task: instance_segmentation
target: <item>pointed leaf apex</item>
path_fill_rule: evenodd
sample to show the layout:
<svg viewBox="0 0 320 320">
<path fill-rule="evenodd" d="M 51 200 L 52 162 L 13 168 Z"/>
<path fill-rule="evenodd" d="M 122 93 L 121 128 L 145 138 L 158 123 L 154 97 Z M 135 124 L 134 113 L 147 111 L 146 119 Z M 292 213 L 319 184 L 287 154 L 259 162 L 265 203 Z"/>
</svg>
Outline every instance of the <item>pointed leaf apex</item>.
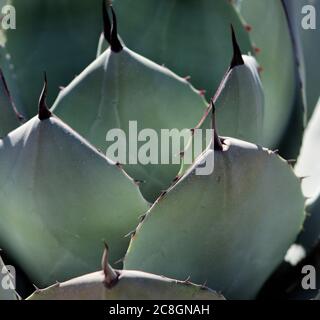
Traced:
<svg viewBox="0 0 320 320">
<path fill-rule="evenodd" d="M 39 292 L 41 290 L 34 284 L 32 284 L 33 288 L 34 286 L 35 292 Z"/>
<path fill-rule="evenodd" d="M 112 51 L 118 53 L 118 52 L 122 51 L 123 47 L 119 39 L 117 29 L 117 20 L 115 12 L 112 6 L 112 1 L 108 0 L 103 0 L 102 6 L 103 16 L 103 31 L 105 39 L 110 45 L 110 47 Z M 108 11 L 109 7 L 111 9 L 112 19 L 112 24 L 109 17 Z"/>
<path fill-rule="evenodd" d="M 12 97 L 8 86 L 4 75 L 2 70 L 0 67 L 0 78 L 4 88 L 5 92 L 5 93 L 7 96 L 10 104 L 17 118 L 20 123 L 23 123 L 25 119 L 24 118 L 19 112 L 17 109 Z"/>
<path fill-rule="evenodd" d="M 212 114 L 212 120 L 213 138 L 212 138 L 214 145 L 214 150 L 219 151 L 223 151 L 223 146 L 222 141 L 219 136 L 217 130 L 215 118 L 215 113 L 216 109 L 215 108 L 215 104 L 213 99 L 211 99 L 210 104 L 211 102 Z"/>
<path fill-rule="evenodd" d="M 108 13 L 108 7 L 110 4 L 105 0 L 103 0 L 102 3 L 102 7 L 103 25 L 103 32 L 105 40 L 110 44 L 111 40 L 110 38 L 111 34 L 111 24 Z"/>
<path fill-rule="evenodd" d="M 242 65 L 244 64 L 244 60 L 243 60 L 241 51 L 238 43 L 236 37 L 233 25 L 231 25 L 232 42 L 233 46 L 233 56 L 230 67 L 231 69 L 237 66 Z"/>
<path fill-rule="evenodd" d="M 38 108 L 38 116 L 40 120 L 45 120 L 51 117 L 52 115 L 52 114 L 48 107 L 46 102 L 47 92 L 47 77 L 45 72 L 44 75 L 44 85 L 40 96 Z"/>
<path fill-rule="evenodd" d="M 102 259 L 102 268 L 104 275 L 104 283 L 106 287 L 110 289 L 111 288 L 117 283 L 118 279 L 118 275 L 115 270 L 111 267 L 108 260 L 109 260 L 109 248 L 107 243 L 105 241 L 104 244 L 104 251 Z"/>
</svg>

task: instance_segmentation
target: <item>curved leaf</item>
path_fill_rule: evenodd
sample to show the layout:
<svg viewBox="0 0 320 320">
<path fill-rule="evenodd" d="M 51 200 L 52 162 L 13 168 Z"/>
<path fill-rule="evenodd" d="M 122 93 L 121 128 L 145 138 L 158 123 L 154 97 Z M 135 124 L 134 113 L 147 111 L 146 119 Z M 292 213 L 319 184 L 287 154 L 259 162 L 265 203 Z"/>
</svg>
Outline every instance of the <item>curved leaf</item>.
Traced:
<svg viewBox="0 0 320 320">
<path fill-rule="evenodd" d="M 115 270 L 118 277 L 115 284 L 108 288 L 105 283 L 105 277 L 102 271 L 97 272 L 79 277 L 60 284 L 56 284 L 46 289 L 38 290 L 26 300 L 178 300 L 224 300 L 222 295 L 204 286 L 194 284 L 187 281 L 180 281 L 139 271 L 119 270 Z"/>
<path fill-rule="evenodd" d="M 102 29 L 100 18 L 101 1 L 69 0 L 59 0 L 55 1 L 47 0 L 10 0 L 15 8 L 17 25 L 16 29 L 6 31 L 6 50 L 10 53 L 12 62 L 14 66 L 14 74 L 20 93 L 21 105 L 17 103 L 19 110 L 25 109 L 28 117 L 34 116 L 38 110 L 35 108 L 38 97 L 38 89 L 41 84 L 43 71 L 47 71 L 54 89 L 49 96 L 50 102 L 57 94 L 60 86 L 64 86 L 76 76 L 95 56 L 95 47 Z"/>
<path fill-rule="evenodd" d="M 206 90 L 208 98 L 216 91 L 225 71 L 229 65 L 232 54 L 232 47 L 229 35 L 230 23 L 235 27 L 241 48 L 246 53 L 252 50 L 248 34 L 245 30 L 237 13 L 232 4 L 224 0 L 196 0 L 188 1 L 180 0 L 172 1 L 142 0 L 138 1 L 132 0 L 115 0 L 114 5 L 122 22 L 118 32 L 123 36 L 128 46 L 137 52 L 146 56 L 160 64 L 164 64 L 178 74 L 192 76 L 192 83 L 198 88 Z"/>
<path fill-rule="evenodd" d="M 293 109 L 296 86 L 296 66 L 294 52 L 285 12 L 280 0 L 264 0 L 260 1 L 252 0 L 242 0 L 240 8 L 241 14 L 251 30 L 250 34 L 256 48 L 257 55 L 257 59 L 262 68 L 261 79 L 265 95 L 264 141 L 264 145 L 274 148 L 279 142 L 288 125 Z"/>
<path fill-rule="evenodd" d="M 99 265 L 100 253 L 94 250 L 104 238 L 115 248 L 110 260 L 113 262 L 123 257 L 129 241 L 123 237 L 133 229 L 140 215 L 147 210 L 148 205 L 141 195 L 135 183 L 128 176 L 90 145 L 81 137 L 57 118 L 52 116 L 45 119 L 43 110 L 39 115 L 43 120 L 35 117 L 0 141 L 0 178 L 2 185 L 0 192 L 0 243 L 38 285 L 45 285 L 96 270 Z"/>
<path fill-rule="evenodd" d="M 187 141 L 191 134 L 189 129 L 194 127 L 203 114 L 207 106 L 203 97 L 184 79 L 179 77 L 166 68 L 160 66 L 124 47 L 121 52 L 114 52 L 108 49 L 90 65 L 72 82 L 61 92 L 53 107 L 53 111 L 104 153 L 115 141 L 106 141 L 106 134 L 115 128 L 121 129 L 125 132 L 126 140 L 118 142 L 127 152 L 125 161 L 120 161 L 131 176 L 137 180 L 144 181 L 141 188 L 145 198 L 151 202 L 155 200 L 162 190 L 168 187 L 180 168 L 180 159 L 179 152 L 185 148 L 183 144 L 174 156 L 177 164 L 160 164 L 160 147 L 163 140 L 158 139 L 165 129 L 187 130 Z M 138 161 L 132 164 L 130 157 L 135 157 L 136 150 L 128 149 L 128 144 L 132 142 L 143 129 L 152 129 L 156 134 L 158 146 L 153 143 L 159 155 L 154 164 L 142 164 Z M 137 133 L 130 131 L 130 121 L 135 121 L 137 128 Z M 140 139 L 137 146 L 138 150 L 144 145 L 145 141 Z M 108 157 L 114 156 L 108 153 Z"/>
<path fill-rule="evenodd" d="M 287 162 L 270 151 L 249 143 L 230 138 L 224 138 L 223 151 L 214 151 L 214 172 L 209 175 L 197 175 L 196 170 L 213 155 L 213 150 L 208 149 L 196 162 L 194 166 L 162 197 L 152 207 L 134 234 L 125 259 L 125 269 L 138 268 L 147 272 L 152 272 L 172 277 L 184 278 L 190 276 L 192 280 L 198 282 L 207 281 L 208 285 L 224 293 L 227 298 L 246 299 L 254 298 L 260 288 L 273 271 L 282 260 L 286 252 L 295 239 L 301 227 L 304 217 L 304 201 L 300 188 L 300 184 Z"/>
</svg>

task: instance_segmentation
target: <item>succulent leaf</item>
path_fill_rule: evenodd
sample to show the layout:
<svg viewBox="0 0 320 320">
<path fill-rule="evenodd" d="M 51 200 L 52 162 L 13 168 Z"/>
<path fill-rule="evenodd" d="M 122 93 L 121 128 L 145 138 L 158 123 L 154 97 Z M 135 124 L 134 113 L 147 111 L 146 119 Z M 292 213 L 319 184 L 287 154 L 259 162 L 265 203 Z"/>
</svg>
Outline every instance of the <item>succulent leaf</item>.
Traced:
<svg viewBox="0 0 320 320">
<path fill-rule="evenodd" d="M 294 1 L 288 0 L 282 0 L 282 3 L 288 22 L 289 29 L 293 47 L 296 66 L 296 87 L 293 111 L 287 127 L 281 139 L 281 141 L 278 147 L 282 156 L 288 159 L 297 159 L 302 143 L 303 133 L 307 123 L 307 118 L 308 108 L 307 104 L 306 83 L 305 64 L 303 51 L 300 36 L 301 20 L 301 16 L 295 12 Z"/>
<path fill-rule="evenodd" d="M 308 5 L 312 5 L 316 13 L 320 12 L 320 2 L 312 0 L 284 0 L 285 5 L 290 14 L 290 18 L 295 29 L 296 41 L 299 46 L 300 66 L 303 70 L 302 71 L 304 82 L 306 82 L 306 87 L 308 110 L 308 119 L 310 119 L 317 103 L 319 95 L 319 86 L 320 78 L 318 70 L 315 66 L 319 63 L 318 62 L 320 51 L 320 47 L 319 43 L 320 33 L 319 27 L 312 29 L 306 29 L 302 26 L 302 22 L 306 15 L 302 9 Z"/>
<path fill-rule="evenodd" d="M 217 100 L 216 104 L 217 116 L 217 120 L 220 125 L 220 134 L 223 136 L 230 136 L 255 143 L 262 144 L 263 138 L 264 100 L 264 95 L 262 86 L 258 72 L 258 65 L 254 57 L 243 55 L 244 64 L 232 68 L 225 83 L 225 86 Z"/>
<path fill-rule="evenodd" d="M 229 27 L 231 23 L 237 32 L 238 40 L 243 52 L 253 52 L 249 37 L 243 26 L 239 16 L 232 4 L 224 0 L 212 0 L 172 1 L 142 0 L 138 1 L 132 0 L 115 0 L 114 6 L 122 22 L 119 31 L 129 47 L 160 64 L 164 64 L 179 74 L 191 75 L 194 86 L 206 90 L 208 97 L 212 96 L 219 86 L 220 81 L 229 65 L 232 51 L 232 46 L 229 40 Z"/>
<path fill-rule="evenodd" d="M 103 270 L 108 269 L 107 274 L 104 270 L 82 276 L 63 283 L 56 284 L 46 289 L 36 291 L 28 300 L 148 300 L 152 299 L 157 300 L 170 300 L 174 299 L 189 300 L 224 300 L 223 296 L 204 286 L 194 284 L 188 281 L 180 281 L 139 271 L 123 270 L 113 270 L 111 266 L 108 263 L 103 266 Z M 107 279 L 109 272 L 116 274 L 117 280 L 110 283 Z"/>
<path fill-rule="evenodd" d="M 222 138 L 223 151 L 214 151 L 214 172 L 209 175 L 197 175 L 196 171 L 213 153 L 212 146 L 199 157 L 192 168 L 173 185 L 164 196 L 159 198 L 151 208 L 133 236 L 124 262 L 126 270 L 138 268 L 144 271 L 179 278 L 190 276 L 192 280 L 198 282 L 207 281 L 208 285 L 224 293 L 227 298 L 253 298 L 271 273 L 282 260 L 286 252 L 295 239 L 302 225 L 304 217 L 304 202 L 299 181 L 286 161 L 273 152 L 250 143 L 231 138 Z M 170 265 L 164 262 L 170 260 Z"/>
<path fill-rule="evenodd" d="M 50 104 L 58 93 L 58 88 L 67 84 L 95 57 L 95 47 L 102 29 L 100 19 L 101 1 L 71 0 L 61 0 L 57 1 L 45 0 L 10 0 L 16 11 L 17 29 L 6 31 L 6 50 L 11 56 L 11 60 L 14 67 L 14 76 L 20 92 L 20 100 L 16 107 L 26 110 L 26 116 L 31 117 L 37 114 L 36 103 L 38 96 L 38 89 L 41 85 L 43 69 L 47 71 L 54 89 L 50 92 L 49 99 Z"/>
<path fill-rule="evenodd" d="M 212 111 L 211 108 L 214 105 L 216 115 L 222 136 L 230 136 L 255 143 L 261 144 L 263 140 L 264 97 L 263 89 L 258 72 L 258 64 L 253 56 L 242 55 L 236 39 L 235 33 L 232 26 L 233 57 L 230 66 L 227 70 L 206 112 L 193 131 L 197 129 L 205 130 L 211 128 L 212 122 L 208 114 Z M 211 144 L 202 138 L 203 149 L 196 150 L 194 145 L 197 138 L 194 133 L 183 154 L 193 153 L 194 159 Z M 183 163 L 178 175 L 179 177 L 191 166 L 184 163 L 184 155 L 183 157 Z"/>
<path fill-rule="evenodd" d="M 111 46 L 91 64 L 63 90 L 60 93 L 52 109 L 56 114 L 99 149 L 105 152 L 114 142 L 106 141 L 106 135 L 109 130 L 116 128 L 124 130 L 128 142 L 135 137 L 129 136 L 130 128 L 129 121 L 136 121 L 138 133 L 145 128 L 156 130 L 157 137 L 161 137 L 161 131 L 165 129 L 176 129 L 180 130 L 194 128 L 208 106 L 203 97 L 191 86 L 187 80 L 179 77 L 169 70 L 135 53 L 121 44 L 122 49 L 114 51 Z M 141 185 L 142 192 L 146 199 L 151 202 L 155 200 L 162 190 L 167 188 L 180 169 L 180 159 L 179 152 L 184 149 L 186 142 L 177 153 L 177 164 L 163 165 L 159 164 L 123 163 L 125 169 L 134 179 L 145 182 Z M 133 156 L 135 151 L 128 150 L 129 154 L 127 161 Z M 139 141 L 138 149 L 146 142 Z M 118 144 L 124 144 L 121 140 Z"/>
<path fill-rule="evenodd" d="M 33 118 L 0 141 L 0 178 L 2 185 L 0 192 L 0 245 L 15 258 L 37 285 L 47 285 L 57 280 L 62 281 L 66 279 L 96 270 L 100 259 L 95 249 L 105 238 L 115 249 L 110 259 L 113 263 L 124 256 L 129 240 L 123 237 L 136 226 L 139 217 L 149 206 L 142 196 L 136 184 L 115 164 L 100 153 L 83 138 L 46 109 L 45 97 L 46 85 L 39 103 L 39 116 Z"/>
<path fill-rule="evenodd" d="M 257 59 L 262 69 L 261 75 L 261 79 L 265 95 L 264 141 L 263 145 L 272 148 L 276 147 L 286 129 L 293 109 L 296 85 L 296 65 L 292 41 L 291 40 L 289 28 L 285 12 L 281 2 L 277 0 L 264 0 L 260 1 L 252 0 L 241 0 L 240 12 L 250 29 L 250 35 L 256 49 L 257 55 Z"/>
</svg>

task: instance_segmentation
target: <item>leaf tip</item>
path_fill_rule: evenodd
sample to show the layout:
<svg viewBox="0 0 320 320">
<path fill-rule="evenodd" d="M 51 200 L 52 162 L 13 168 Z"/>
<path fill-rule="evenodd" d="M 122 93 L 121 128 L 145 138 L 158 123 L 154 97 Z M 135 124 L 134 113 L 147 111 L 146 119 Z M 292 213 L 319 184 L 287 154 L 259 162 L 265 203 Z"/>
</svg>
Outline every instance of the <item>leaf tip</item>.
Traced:
<svg viewBox="0 0 320 320">
<path fill-rule="evenodd" d="M 232 44 L 233 46 L 233 57 L 230 66 L 231 69 L 237 66 L 242 65 L 244 64 L 244 60 L 243 60 L 241 51 L 236 37 L 235 31 L 232 24 L 231 25 Z"/>
<path fill-rule="evenodd" d="M 38 116 L 41 121 L 49 118 L 53 115 L 52 114 L 48 107 L 46 102 L 47 94 L 47 85 L 48 85 L 46 72 L 44 72 L 44 83 L 42 91 L 40 97 L 38 107 Z"/>
</svg>

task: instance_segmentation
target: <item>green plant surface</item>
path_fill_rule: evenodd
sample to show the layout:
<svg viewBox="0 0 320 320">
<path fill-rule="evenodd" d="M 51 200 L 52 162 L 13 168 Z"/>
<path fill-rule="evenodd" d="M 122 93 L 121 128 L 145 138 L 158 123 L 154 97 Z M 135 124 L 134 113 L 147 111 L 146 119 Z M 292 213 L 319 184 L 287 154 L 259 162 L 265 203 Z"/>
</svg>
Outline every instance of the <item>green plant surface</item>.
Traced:
<svg viewBox="0 0 320 320">
<path fill-rule="evenodd" d="M 304 201 L 298 180 L 287 162 L 272 152 L 252 144 L 231 138 L 224 138 L 223 151 L 214 151 L 214 172 L 210 175 L 196 175 L 195 170 L 207 159 L 212 156 L 213 150 L 210 148 L 198 158 L 194 165 L 166 194 L 159 198 L 147 214 L 133 236 L 125 260 L 125 269 L 136 269 L 177 278 L 189 277 L 199 283 L 206 281 L 208 285 L 222 292 L 229 299 L 252 299 L 272 272 L 282 260 L 286 252 L 295 239 L 302 226 L 304 215 Z"/>
<path fill-rule="evenodd" d="M 45 116 L 34 117 L 22 126 L 12 132 L 0 141 L 0 178 L 2 185 L 0 192 L 0 245 L 10 254 L 37 285 L 47 285 L 86 273 L 96 271 L 100 258 L 95 249 L 105 238 L 114 248 L 110 261 L 114 262 L 124 256 L 129 240 L 124 236 L 136 226 L 139 217 L 149 206 L 142 196 L 136 184 L 122 170 L 100 153 L 84 139 L 47 110 L 42 112 Z"/>
<path fill-rule="evenodd" d="M 38 97 L 38 89 L 41 85 L 43 71 L 47 71 L 52 83 L 53 90 L 49 97 L 51 103 L 56 96 L 60 86 L 65 86 L 89 63 L 95 58 L 95 48 L 102 28 L 100 17 L 101 1 L 69 0 L 10 0 L 16 11 L 16 29 L 10 29 L 6 31 L 6 51 L 11 55 L 11 62 L 15 68 L 12 72 L 20 92 L 20 101 L 16 103 L 19 110 L 26 109 L 26 116 L 30 118 L 37 113 L 36 104 Z"/>
<path fill-rule="evenodd" d="M 225 80 L 224 87 L 221 91 L 216 103 L 217 117 L 217 121 L 220 125 L 220 133 L 224 136 L 228 136 L 259 144 L 263 144 L 263 122 L 265 110 L 264 109 L 264 95 L 262 86 L 258 72 L 258 66 L 255 57 L 243 55 L 244 64 L 234 67 L 230 72 Z"/>
<path fill-rule="evenodd" d="M 319 81 L 320 83 L 320 77 L 317 66 L 320 53 L 320 43 L 319 45 L 320 32 L 319 27 L 312 29 L 303 29 L 302 22 L 304 18 L 308 18 L 306 13 L 303 13 L 303 7 L 310 5 L 314 8 L 316 14 L 315 18 L 317 18 L 317 13 L 320 12 L 320 2 L 312 0 L 285 0 L 285 3 L 288 8 L 292 22 L 294 26 L 296 35 L 296 42 L 300 45 L 299 52 L 301 67 L 305 69 L 303 70 L 306 83 L 306 89 L 308 109 L 308 119 L 310 119 L 317 103 L 320 92 Z M 302 61 L 303 57 L 305 61 Z"/>
<path fill-rule="evenodd" d="M 139 271 L 125 270 L 113 270 L 108 264 L 103 270 L 76 278 L 63 283 L 58 283 L 46 289 L 38 290 L 27 299 L 30 300 L 152 300 L 225 300 L 222 295 L 202 285 L 196 285 L 188 281 L 180 281 Z"/>
<path fill-rule="evenodd" d="M 253 56 L 242 55 L 233 30 L 232 28 L 232 36 L 234 51 L 233 57 L 230 66 L 226 72 L 206 112 L 193 131 L 193 135 L 185 149 L 182 158 L 182 163 L 178 176 L 179 178 L 192 166 L 184 160 L 192 155 L 194 161 L 211 143 L 211 135 L 208 142 L 207 136 L 197 137 L 197 129 L 203 132 L 212 128 L 212 123 L 211 119 L 208 115 L 212 110 L 212 103 L 214 104 L 217 121 L 221 126 L 221 132 L 223 136 L 228 136 L 256 143 L 261 144 L 263 139 L 264 98 L 263 90 L 258 71 L 258 64 Z M 195 149 L 201 139 L 202 147 Z"/>
<path fill-rule="evenodd" d="M 246 22 L 251 30 L 250 35 L 257 52 L 256 58 L 262 68 L 261 79 L 265 95 L 264 141 L 264 145 L 271 148 L 275 148 L 280 141 L 288 125 L 293 110 L 296 86 L 296 62 L 287 19 L 281 1 L 275 0 L 264 0 L 260 1 L 252 0 L 241 0 L 240 12 Z"/>
<path fill-rule="evenodd" d="M 181 78 L 169 70 L 135 53 L 125 46 L 118 52 L 114 52 L 109 48 L 91 64 L 61 92 L 53 106 L 52 110 L 61 118 L 100 150 L 104 153 L 115 141 L 106 142 L 106 134 L 112 129 L 116 128 L 124 130 L 127 143 L 135 138 L 129 135 L 129 121 L 136 121 L 138 133 L 145 129 L 153 129 L 157 133 L 157 137 L 161 137 L 161 131 L 165 129 L 186 129 L 186 138 L 184 142 L 170 160 L 176 160 L 176 164 L 156 164 L 136 162 L 136 164 L 129 161 L 136 151 L 129 148 L 120 140 L 119 144 L 127 150 L 127 164 L 123 163 L 125 169 L 133 178 L 144 182 L 141 186 L 141 190 L 146 199 L 152 203 L 163 190 L 167 188 L 178 172 L 180 167 L 180 154 L 191 135 L 190 129 L 198 123 L 207 107 L 207 103 L 199 91 L 195 90 L 186 79 Z M 139 150 L 147 141 L 140 141 L 137 146 Z M 162 142 L 159 138 L 159 158 L 155 160 L 160 163 L 160 147 Z M 108 154 L 113 160 L 112 155 Z"/>
<path fill-rule="evenodd" d="M 27 299 L 30 300 L 179 300 L 224 300 L 221 295 L 203 287 L 188 283 L 181 282 L 161 276 L 157 276 L 139 271 L 120 270 L 120 280 L 116 287 L 109 289 L 103 283 L 104 277 L 102 272 L 98 272 L 90 274 L 59 284 L 54 285 L 46 289 L 40 290 Z"/>
<path fill-rule="evenodd" d="M 190 75 L 194 86 L 207 91 L 207 97 L 211 97 L 216 90 L 230 62 L 232 54 L 232 47 L 229 37 L 230 23 L 234 26 L 241 47 L 245 53 L 253 52 L 249 37 L 242 24 L 239 15 L 230 2 L 223 0 L 191 0 L 187 1 L 183 0 L 174 1 L 168 0 L 161 1 L 153 0 L 115 0 L 114 6 L 121 21 L 119 31 L 129 48 L 151 59 L 160 64 L 164 64 L 173 71 L 184 76 Z"/>
</svg>

